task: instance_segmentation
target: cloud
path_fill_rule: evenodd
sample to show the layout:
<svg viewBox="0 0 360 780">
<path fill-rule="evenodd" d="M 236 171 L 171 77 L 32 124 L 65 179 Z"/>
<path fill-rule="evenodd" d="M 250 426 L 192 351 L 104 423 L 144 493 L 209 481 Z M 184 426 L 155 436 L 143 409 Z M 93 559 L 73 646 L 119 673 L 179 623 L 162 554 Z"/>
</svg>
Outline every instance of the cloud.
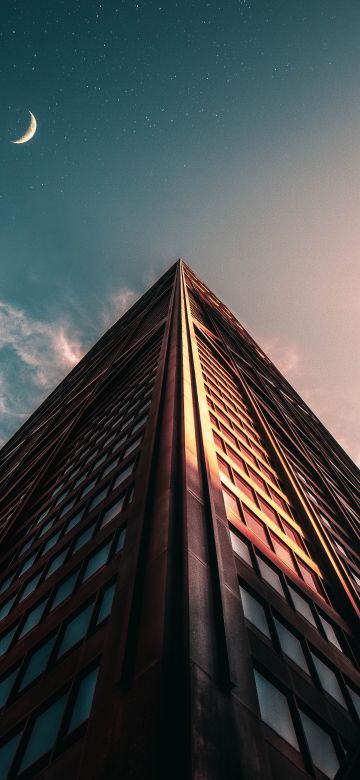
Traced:
<svg viewBox="0 0 360 780">
<path fill-rule="evenodd" d="M 103 315 L 103 322 L 105 327 L 108 328 L 118 320 L 139 298 L 139 294 L 132 289 L 127 287 L 121 287 L 111 295 L 107 308 Z"/>
<path fill-rule="evenodd" d="M 303 357 L 298 346 L 292 342 L 278 337 L 273 337 L 275 338 L 259 340 L 261 347 L 281 373 L 290 381 L 290 377 L 293 378 L 299 375 L 302 371 Z"/>
<path fill-rule="evenodd" d="M 15 429 L 14 422 L 21 423 L 43 398 L 66 374 L 82 357 L 83 351 L 79 337 L 74 332 L 74 328 L 69 322 L 63 321 L 54 323 L 41 321 L 32 317 L 23 310 L 0 300 L 0 350 L 2 370 L 0 377 L 0 406 L 1 416 L 0 439 L 5 440 Z"/>
</svg>

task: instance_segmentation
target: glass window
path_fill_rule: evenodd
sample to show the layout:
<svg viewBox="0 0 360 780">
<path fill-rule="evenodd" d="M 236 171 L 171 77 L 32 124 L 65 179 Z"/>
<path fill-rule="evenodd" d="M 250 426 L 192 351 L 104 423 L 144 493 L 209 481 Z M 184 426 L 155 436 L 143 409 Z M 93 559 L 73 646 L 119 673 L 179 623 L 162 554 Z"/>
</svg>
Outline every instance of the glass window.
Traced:
<svg viewBox="0 0 360 780">
<path fill-rule="evenodd" d="M 300 614 L 314 626 L 316 627 L 316 623 L 312 612 L 309 603 L 292 588 L 288 586 L 294 606 L 296 611 Z"/>
<path fill-rule="evenodd" d="M 17 593 L 15 593 L 12 597 L 3 603 L 0 608 L 0 620 L 1 620 L 6 617 L 9 613 L 15 600 Z"/>
<path fill-rule="evenodd" d="M 18 577 L 22 576 L 33 564 L 35 562 L 37 555 L 37 553 L 35 553 L 25 561 L 22 566 L 19 570 L 18 573 Z"/>
<path fill-rule="evenodd" d="M 93 467 L 94 471 L 96 469 L 106 460 L 107 456 L 108 455 L 104 454 L 96 461 Z"/>
<path fill-rule="evenodd" d="M 33 542 L 35 537 L 33 536 L 25 542 L 22 546 L 19 551 L 19 557 L 22 555 L 29 549 Z"/>
<path fill-rule="evenodd" d="M 355 709 L 360 720 L 360 697 L 359 693 L 356 692 L 353 687 L 348 684 L 346 684 L 347 689 L 351 698 Z"/>
<path fill-rule="evenodd" d="M 62 517 L 70 511 L 73 507 L 75 503 L 75 498 L 68 502 L 62 510 L 60 514 L 60 517 Z"/>
<path fill-rule="evenodd" d="M 93 601 L 83 609 L 83 610 L 75 615 L 71 620 L 66 623 L 61 642 L 57 655 L 58 659 L 72 648 L 85 637 L 88 630 L 93 608 Z"/>
<path fill-rule="evenodd" d="M 15 625 L 0 637 L 0 656 L 1 656 L 5 653 L 6 653 L 11 643 L 13 637 L 15 633 L 17 626 Z"/>
<path fill-rule="evenodd" d="M 91 510 L 98 505 L 101 501 L 105 499 L 108 493 L 109 488 L 108 484 L 104 489 L 97 493 L 91 501 L 90 505 L 89 510 Z"/>
<path fill-rule="evenodd" d="M 72 574 L 59 585 L 56 590 L 51 606 L 51 611 L 58 606 L 67 598 L 73 593 L 78 575 L 78 570 Z"/>
<path fill-rule="evenodd" d="M 342 649 L 336 634 L 335 630 L 330 622 L 326 619 L 319 612 L 319 617 L 325 633 L 327 640 L 335 646 L 338 650 L 342 651 Z"/>
<path fill-rule="evenodd" d="M 339 768 L 339 762 L 335 750 L 333 742 L 330 736 L 310 718 L 300 710 L 299 711 L 306 738 L 313 763 L 321 771 L 329 778 L 334 778 Z"/>
<path fill-rule="evenodd" d="M 302 669 L 308 674 L 310 674 L 303 650 L 301 643 L 297 637 L 287 628 L 282 623 L 275 619 L 274 621 L 282 651 L 287 656 Z"/>
<path fill-rule="evenodd" d="M 9 672 L 7 672 L 0 682 L 0 708 L 4 707 L 6 704 L 18 672 L 19 666 Z"/>
<path fill-rule="evenodd" d="M 3 581 L 0 587 L 0 594 L 6 591 L 7 589 L 12 583 L 15 575 L 13 574 L 12 574 L 9 576 L 4 580 Z"/>
<path fill-rule="evenodd" d="M 148 415 L 146 415 L 140 419 L 137 423 L 135 423 L 132 429 L 132 434 L 136 433 L 146 422 L 148 417 Z"/>
<path fill-rule="evenodd" d="M 26 583 L 19 600 L 19 603 L 26 599 L 35 589 L 36 588 L 41 576 L 42 571 L 41 573 L 40 571 L 36 576 L 32 578 Z"/>
<path fill-rule="evenodd" d="M 114 452 L 117 450 L 124 444 L 128 437 L 129 436 L 125 435 L 121 437 L 113 447 L 112 450 Z"/>
<path fill-rule="evenodd" d="M 54 522 L 54 518 L 53 518 L 47 522 L 41 529 L 39 534 L 39 538 L 40 538 L 46 534 L 47 532 L 52 526 Z"/>
<path fill-rule="evenodd" d="M 86 485 L 81 494 L 81 498 L 85 496 L 92 490 L 95 485 L 97 480 L 95 479 L 91 481 Z"/>
<path fill-rule="evenodd" d="M 291 716 L 288 703 L 286 696 L 258 672 L 255 670 L 255 679 L 259 702 L 261 716 L 262 720 L 291 745 L 299 751 L 298 743 Z"/>
<path fill-rule="evenodd" d="M 73 550 L 73 554 L 79 550 L 83 546 L 92 538 L 94 531 L 95 527 L 95 523 L 93 523 L 80 534 L 77 538 L 74 545 Z"/>
<path fill-rule="evenodd" d="M 60 530 L 54 534 L 48 539 L 43 548 L 42 553 L 43 554 L 47 553 L 57 542 L 59 539 L 61 531 Z"/>
<path fill-rule="evenodd" d="M 125 493 L 120 499 L 113 504 L 104 512 L 102 521 L 101 526 L 102 528 L 106 525 L 118 514 L 122 511 L 124 505 L 125 497 Z"/>
<path fill-rule="evenodd" d="M 132 463 L 128 464 L 128 466 L 120 472 L 116 478 L 114 485 L 114 488 L 121 484 L 123 482 L 133 473 L 134 469 L 135 462 L 133 461 Z"/>
<path fill-rule="evenodd" d="M 102 474 L 102 477 L 104 477 L 109 473 L 118 465 L 119 461 L 119 457 L 116 458 L 108 464 L 108 465 L 104 470 Z"/>
<path fill-rule="evenodd" d="M 82 484 L 83 480 L 84 482 L 88 475 L 88 474 L 89 473 L 85 472 L 77 479 L 74 485 L 74 487 L 77 487 Z"/>
<path fill-rule="evenodd" d="M 8 740 L 0 747 L 0 773 L 3 780 L 6 780 L 7 777 L 14 759 L 15 754 L 19 744 L 22 733 L 21 731 L 14 735 Z"/>
<path fill-rule="evenodd" d="M 47 598 L 41 602 L 34 607 L 27 615 L 21 631 L 19 637 L 21 638 L 37 625 L 41 619 L 43 615 L 47 601 Z"/>
<path fill-rule="evenodd" d="M 222 491 L 224 499 L 225 507 L 227 517 L 231 520 L 233 514 L 240 519 L 239 506 L 236 498 L 231 492 L 227 490 L 223 487 Z"/>
<path fill-rule="evenodd" d="M 20 771 L 23 771 L 33 763 L 50 751 L 54 746 L 57 738 L 68 694 L 64 694 L 54 702 L 36 717 L 33 723 L 25 750 L 20 766 Z"/>
<path fill-rule="evenodd" d="M 142 440 L 142 436 L 139 436 L 128 445 L 124 452 L 123 458 L 124 457 L 125 458 L 133 452 L 140 444 Z"/>
<path fill-rule="evenodd" d="M 240 592 L 245 616 L 251 623 L 270 639 L 271 637 L 265 611 L 260 602 L 256 599 L 246 590 L 240 586 Z"/>
<path fill-rule="evenodd" d="M 287 546 L 278 540 L 274 535 L 275 534 L 270 534 L 274 550 L 278 558 L 280 558 L 287 566 L 293 570 L 295 570 L 295 567 L 290 550 Z"/>
<path fill-rule="evenodd" d="M 84 508 L 83 508 L 73 516 L 69 521 L 66 528 L 66 533 L 67 533 L 75 527 L 81 520 L 84 514 Z"/>
<path fill-rule="evenodd" d="M 69 491 L 67 490 L 65 490 L 57 499 L 57 500 L 55 503 L 55 507 L 59 505 L 66 497 Z"/>
<path fill-rule="evenodd" d="M 245 518 L 246 524 L 268 547 L 268 542 L 265 530 L 264 525 L 255 515 L 242 504 L 242 507 Z"/>
<path fill-rule="evenodd" d="M 313 653 L 311 653 L 322 688 L 329 694 L 341 705 L 346 709 L 346 704 L 339 684 L 336 675 L 329 666 L 322 661 L 318 656 Z"/>
<path fill-rule="evenodd" d="M 125 543 L 126 533 L 126 527 L 122 529 L 121 529 L 118 534 L 114 552 L 114 554 L 118 553 L 119 551 L 123 549 Z"/>
<path fill-rule="evenodd" d="M 116 584 L 115 582 L 108 585 L 103 592 L 101 598 L 100 605 L 96 622 L 97 625 L 104 620 L 108 618 L 111 612 L 114 595 L 115 591 Z"/>
<path fill-rule="evenodd" d="M 19 691 L 21 691 L 25 688 L 35 679 L 46 670 L 55 642 L 55 636 L 53 636 L 32 652 L 28 658 L 19 687 Z"/>
<path fill-rule="evenodd" d="M 57 555 L 53 558 L 49 566 L 46 574 L 46 578 L 52 575 L 64 562 L 66 558 L 68 551 L 69 547 L 66 547 Z"/>
<path fill-rule="evenodd" d="M 251 566 L 252 566 L 252 563 L 249 549 L 247 544 L 243 540 L 239 538 L 239 536 L 230 530 L 230 537 L 233 550 L 240 558 Z"/>
<path fill-rule="evenodd" d="M 257 556 L 257 559 L 262 579 L 267 582 L 270 586 L 276 590 L 281 596 L 285 597 L 280 577 L 276 571 L 261 558 Z"/>
<path fill-rule="evenodd" d="M 94 668 L 82 678 L 78 687 L 76 695 L 68 728 L 68 733 L 72 732 L 89 718 L 97 679 L 98 668 Z"/>
<path fill-rule="evenodd" d="M 97 549 L 89 559 L 86 565 L 83 577 L 83 582 L 89 578 L 95 574 L 101 567 L 107 563 L 111 542 L 109 542 Z"/>
</svg>

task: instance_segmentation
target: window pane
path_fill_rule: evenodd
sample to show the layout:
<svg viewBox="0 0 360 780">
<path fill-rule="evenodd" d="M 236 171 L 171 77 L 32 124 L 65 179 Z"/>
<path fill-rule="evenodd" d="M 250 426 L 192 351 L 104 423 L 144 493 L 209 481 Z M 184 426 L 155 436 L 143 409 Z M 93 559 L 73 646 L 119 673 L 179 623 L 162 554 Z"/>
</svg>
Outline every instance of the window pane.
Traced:
<svg viewBox="0 0 360 780">
<path fill-rule="evenodd" d="M 16 667 L 1 680 L 0 685 L 0 708 L 6 705 L 8 698 L 10 693 L 18 671 L 18 667 Z"/>
<path fill-rule="evenodd" d="M 81 533 L 76 540 L 73 549 L 73 554 L 77 551 L 83 546 L 92 538 L 95 526 L 95 524 L 93 524 L 90 526 Z"/>
<path fill-rule="evenodd" d="M 284 593 L 280 578 L 273 568 L 270 566 L 262 559 L 258 557 L 257 559 L 262 579 L 268 583 L 272 587 L 282 596 L 284 597 Z"/>
<path fill-rule="evenodd" d="M 123 549 L 125 542 L 127 528 L 126 530 L 126 527 L 119 531 L 117 538 L 114 554 L 118 553 L 119 551 Z"/>
<path fill-rule="evenodd" d="M 89 493 L 95 485 L 97 480 L 95 479 L 86 485 L 81 494 L 81 497 L 83 497 Z"/>
<path fill-rule="evenodd" d="M 22 731 L 18 733 L 15 735 L 3 745 L 0 749 L 0 773 L 3 780 L 6 780 L 18 746 L 20 741 Z"/>
<path fill-rule="evenodd" d="M 132 462 L 124 469 L 123 469 L 117 477 L 114 484 L 114 488 L 126 480 L 129 475 L 131 475 L 134 469 L 134 462 Z"/>
<path fill-rule="evenodd" d="M 242 558 L 242 560 L 249 564 L 251 567 L 252 563 L 249 550 L 249 549 L 246 543 L 237 536 L 234 532 L 230 531 L 230 536 L 232 547 L 234 552 Z"/>
<path fill-rule="evenodd" d="M 55 744 L 66 702 L 67 694 L 65 694 L 39 715 L 34 722 L 20 767 L 21 772 L 53 748 Z"/>
<path fill-rule="evenodd" d="M 37 553 L 36 553 L 26 560 L 20 569 L 18 573 L 19 577 L 27 571 L 33 564 L 36 559 L 37 555 Z"/>
<path fill-rule="evenodd" d="M 52 637 L 31 654 L 27 663 L 26 668 L 19 686 L 19 691 L 23 690 L 28 685 L 41 674 L 45 671 L 55 642 L 55 637 Z"/>
<path fill-rule="evenodd" d="M 319 613 L 320 620 L 324 630 L 326 636 L 329 642 L 330 642 L 338 649 L 342 652 L 342 649 L 337 637 L 335 630 L 331 624 Z"/>
<path fill-rule="evenodd" d="M 36 605 L 28 614 L 26 618 L 22 629 L 19 638 L 23 637 L 27 633 L 38 624 L 42 617 L 47 602 L 47 598 L 45 600 Z"/>
<path fill-rule="evenodd" d="M 43 554 L 47 552 L 56 544 L 60 536 L 60 531 L 58 531 L 58 532 L 54 534 L 49 538 L 45 544 L 42 552 Z"/>
<path fill-rule="evenodd" d="M 81 680 L 77 693 L 70 721 L 68 729 L 68 732 L 71 732 L 87 720 L 90 714 L 97 678 L 98 668 L 95 668 Z"/>
<path fill-rule="evenodd" d="M 262 720 L 291 745 L 299 751 L 299 748 L 287 700 L 284 694 L 280 691 L 257 671 L 255 671 L 255 679 L 258 696 L 261 715 Z"/>
<path fill-rule="evenodd" d="M 313 653 L 312 652 L 312 657 L 319 677 L 322 688 L 335 699 L 340 704 L 345 708 L 347 707 L 336 676 L 332 669 Z"/>
<path fill-rule="evenodd" d="M 60 646 L 57 656 L 59 658 L 85 637 L 88 630 L 93 608 L 93 602 L 79 613 L 71 620 L 66 625 Z"/>
<path fill-rule="evenodd" d="M 359 718 L 360 718 L 360 696 L 351 686 L 347 684 L 346 686 L 351 698 L 356 711 Z"/>
<path fill-rule="evenodd" d="M 90 577 L 98 571 L 102 566 L 106 564 L 110 550 L 111 542 L 108 542 L 107 544 L 97 550 L 89 559 L 86 566 L 83 578 L 83 582 Z"/>
<path fill-rule="evenodd" d="M 67 597 L 71 595 L 75 587 L 78 572 L 76 572 L 62 582 L 57 589 L 51 607 L 51 611 L 64 601 Z"/>
<path fill-rule="evenodd" d="M 300 710 L 299 711 L 302 723 L 313 763 L 319 769 L 329 778 L 334 778 L 339 768 L 339 763 L 331 737 L 311 719 Z"/>
<path fill-rule="evenodd" d="M 75 501 L 75 499 L 73 499 L 68 503 L 67 503 L 60 513 L 60 517 L 62 517 L 70 511 L 74 505 Z"/>
<path fill-rule="evenodd" d="M 66 532 L 67 533 L 78 524 L 81 520 L 83 516 L 84 512 L 84 508 L 81 510 L 72 517 L 67 525 Z"/>
<path fill-rule="evenodd" d="M 15 593 L 12 597 L 5 602 L 4 602 L 0 608 L 0 620 L 1 620 L 8 615 L 10 611 L 15 600 L 17 594 Z"/>
<path fill-rule="evenodd" d="M 115 591 L 115 583 L 110 584 L 103 593 L 100 606 L 96 623 L 98 624 L 107 618 L 108 618 L 111 612 L 112 604 Z"/>
<path fill-rule="evenodd" d="M 103 527 L 111 521 L 116 515 L 122 511 L 125 499 L 125 493 L 120 499 L 106 510 L 103 516 L 101 527 Z"/>
<path fill-rule="evenodd" d="M 46 578 L 48 577 L 60 567 L 64 562 L 68 552 L 69 547 L 67 547 L 61 551 L 55 558 L 53 558 L 50 564 L 46 574 Z"/>
<path fill-rule="evenodd" d="M 231 520 L 233 513 L 236 517 L 240 518 L 238 503 L 236 497 L 231 493 L 223 487 L 223 494 L 225 506 L 226 513 L 227 517 Z"/>
<path fill-rule="evenodd" d="M 15 632 L 15 631 L 17 627 L 16 625 L 9 630 L 4 634 L 1 636 L 0 641 L 0 656 L 2 656 L 8 649 L 10 645 Z"/>
<path fill-rule="evenodd" d="M 243 504 L 242 507 L 245 518 L 246 524 L 268 547 L 268 542 L 266 534 L 263 523 L 249 510 Z"/>
<path fill-rule="evenodd" d="M 244 610 L 245 617 L 258 629 L 269 638 L 271 638 L 265 611 L 262 605 L 246 590 L 240 586 L 240 592 Z"/>
<path fill-rule="evenodd" d="M 107 487 L 95 495 L 90 504 L 89 510 L 93 509 L 96 506 L 107 496 L 109 485 L 107 485 Z M 105 475 L 106 471 L 105 471 L 103 476 Z"/>
<path fill-rule="evenodd" d="M 277 632 L 281 647 L 285 655 L 286 655 L 308 674 L 310 674 L 303 650 L 299 639 L 281 623 L 275 619 L 275 623 Z"/>
<path fill-rule="evenodd" d="M 316 627 L 316 623 L 309 604 L 305 599 L 304 599 L 295 591 L 289 586 L 289 589 L 294 606 L 297 612 L 310 622 L 310 623 Z"/>
<path fill-rule="evenodd" d="M 42 572 L 39 572 L 37 575 L 28 581 L 23 590 L 19 600 L 19 603 L 27 598 L 35 589 L 36 588 L 40 578 Z"/>
</svg>

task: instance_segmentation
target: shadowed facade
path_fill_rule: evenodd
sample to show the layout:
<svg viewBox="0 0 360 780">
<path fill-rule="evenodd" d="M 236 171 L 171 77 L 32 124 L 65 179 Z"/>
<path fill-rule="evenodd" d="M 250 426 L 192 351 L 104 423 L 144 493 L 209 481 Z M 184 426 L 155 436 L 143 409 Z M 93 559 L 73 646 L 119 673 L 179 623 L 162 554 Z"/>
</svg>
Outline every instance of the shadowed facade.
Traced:
<svg viewBox="0 0 360 780">
<path fill-rule="evenodd" d="M 355 466 L 231 313 L 180 259 L 99 341 L 0 452 L 1 536 L 0 636 L 0 777 L 58 779 L 65 777 L 98 780 L 156 778 L 229 780 L 357 778 L 360 706 L 357 635 L 360 581 L 358 518 L 359 479 Z"/>
</svg>

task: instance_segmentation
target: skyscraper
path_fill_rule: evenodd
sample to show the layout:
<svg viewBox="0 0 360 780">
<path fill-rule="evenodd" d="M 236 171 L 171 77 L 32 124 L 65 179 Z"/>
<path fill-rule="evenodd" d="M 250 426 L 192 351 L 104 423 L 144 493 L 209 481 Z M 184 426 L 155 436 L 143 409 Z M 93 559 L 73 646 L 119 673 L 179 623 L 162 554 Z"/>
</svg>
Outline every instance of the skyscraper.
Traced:
<svg viewBox="0 0 360 780">
<path fill-rule="evenodd" d="M 356 503 L 360 492 L 357 468 L 232 314 L 181 260 L 177 262 L 99 341 L 4 447 L 0 455 L 1 533 L 0 630 L 0 778 L 108 780 L 153 778 L 211 780 L 289 780 L 359 777 L 359 712 L 358 630 L 360 573 Z"/>
</svg>

